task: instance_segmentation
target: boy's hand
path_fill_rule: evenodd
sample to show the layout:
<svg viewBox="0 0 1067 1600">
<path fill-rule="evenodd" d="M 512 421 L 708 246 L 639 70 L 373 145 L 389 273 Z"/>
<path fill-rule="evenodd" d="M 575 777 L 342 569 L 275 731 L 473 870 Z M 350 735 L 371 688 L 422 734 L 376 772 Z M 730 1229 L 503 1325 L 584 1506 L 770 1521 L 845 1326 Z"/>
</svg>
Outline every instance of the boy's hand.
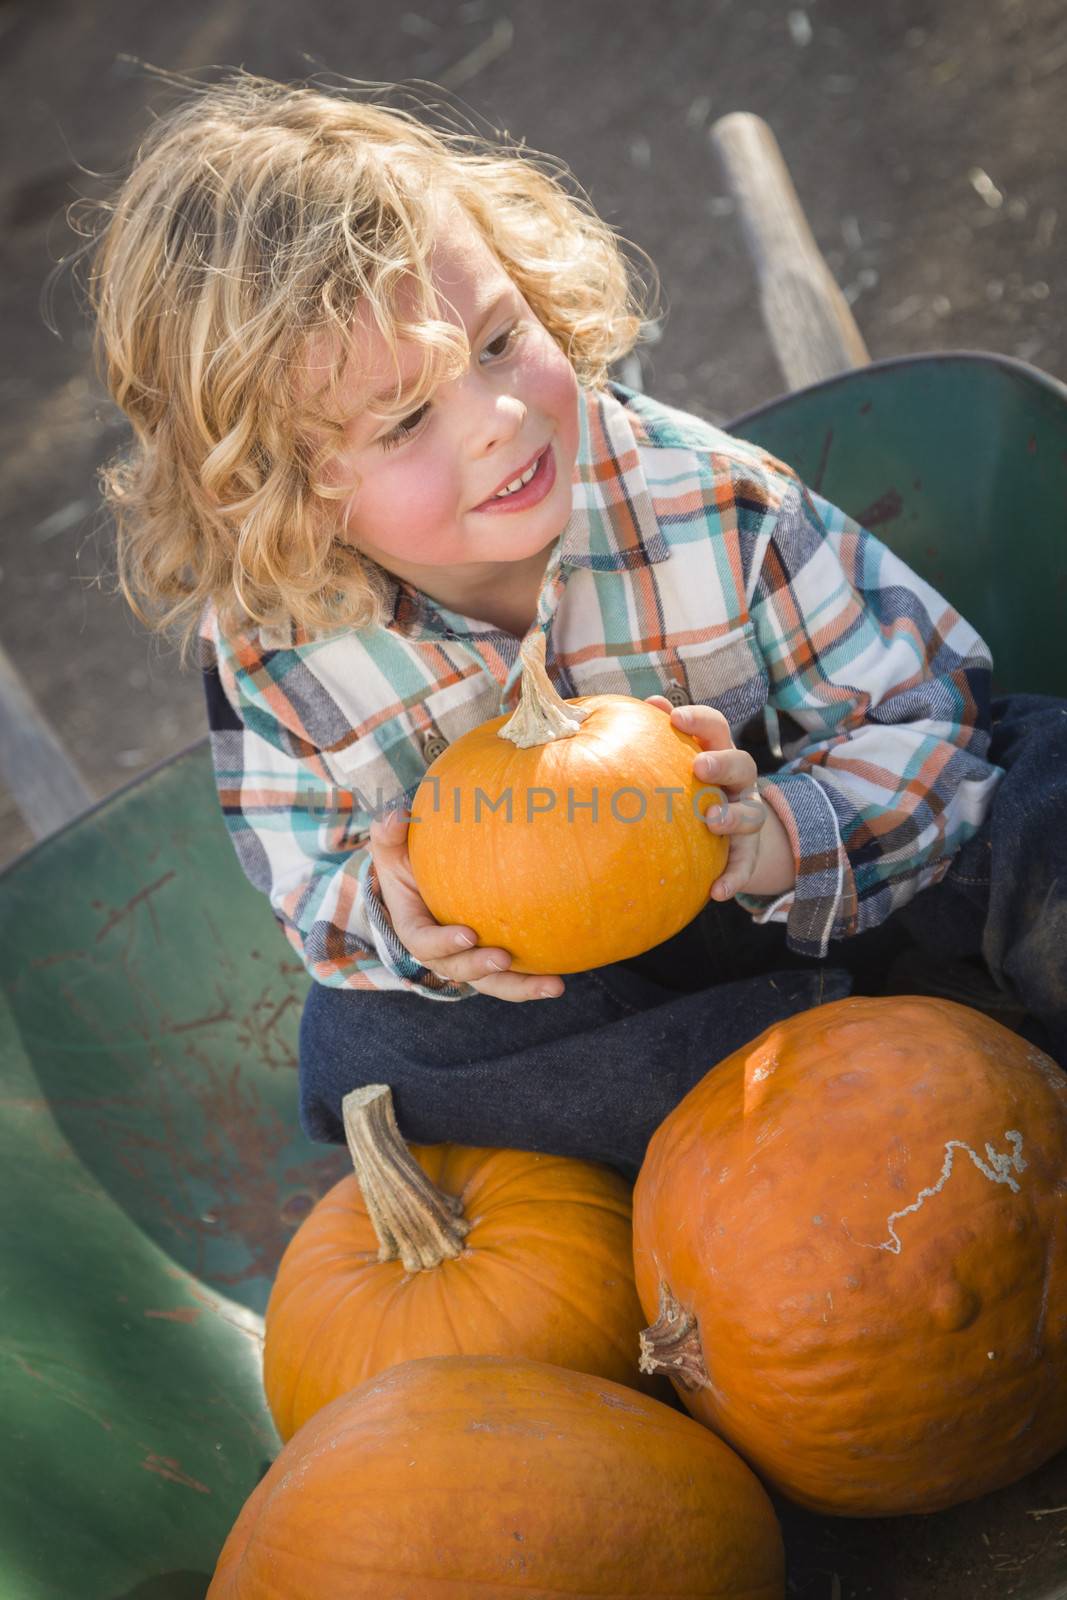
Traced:
<svg viewBox="0 0 1067 1600">
<path fill-rule="evenodd" d="M 760 854 L 761 832 L 769 817 L 777 823 L 757 790 L 757 767 L 751 755 L 734 747 L 729 726 L 722 712 L 702 704 L 674 708 L 664 696 L 654 695 L 646 699 L 671 716 L 672 726 L 698 740 L 703 752 L 694 759 L 693 770 L 698 782 L 722 788 L 728 802 L 725 817 L 720 817 L 720 808 L 712 804 L 703 819 L 713 833 L 729 836 L 730 852 L 723 872 L 711 888 L 711 898 L 725 902 L 751 883 Z"/>
<path fill-rule="evenodd" d="M 396 810 L 372 821 L 369 844 L 384 902 L 399 940 L 419 962 L 440 977 L 472 985 L 479 993 L 514 1002 L 561 996 L 564 986 L 560 977 L 509 972 L 510 954 L 501 948 L 479 948 L 473 929 L 460 925 L 441 925 L 436 922 L 416 888 L 407 847 L 408 816 Z"/>
</svg>

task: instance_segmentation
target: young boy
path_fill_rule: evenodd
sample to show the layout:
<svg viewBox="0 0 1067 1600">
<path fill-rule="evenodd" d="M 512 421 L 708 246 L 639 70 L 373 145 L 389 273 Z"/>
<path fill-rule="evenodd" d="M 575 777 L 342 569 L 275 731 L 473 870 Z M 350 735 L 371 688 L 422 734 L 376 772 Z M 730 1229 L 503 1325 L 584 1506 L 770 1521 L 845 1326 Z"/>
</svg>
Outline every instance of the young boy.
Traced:
<svg viewBox="0 0 1067 1600">
<path fill-rule="evenodd" d="M 892 955 L 933 928 L 941 951 L 984 959 L 1064 1053 L 1067 1037 L 1058 948 L 1036 963 L 1034 882 L 1048 886 L 1050 821 L 1063 812 L 1065 732 L 1054 701 L 1011 707 L 990 750 L 989 653 L 971 626 L 885 547 L 757 448 L 607 381 L 607 368 L 634 345 L 641 309 L 614 237 L 586 206 L 526 156 L 431 130 L 372 104 L 240 76 L 194 97 L 156 126 L 115 202 L 96 254 L 95 306 L 109 386 L 135 428 L 132 452 L 106 474 L 126 592 L 143 618 L 200 635 L 220 799 L 239 856 L 314 977 L 301 1029 L 301 1119 L 312 1138 L 341 1139 L 340 1098 L 361 1082 L 390 1082 L 402 1131 L 416 1141 L 521 1146 L 601 1159 L 632 1173 L 656 1124 L 713 1063 L 782 1016 L 870 984 Z M 567 977 L 514 974 L 507 950 L 478 946 L 476 929 L 437 926 L 415 889 L 402 814 L 372 816 L 365 797 L 407 802 L 443 744 L 516 704 L 520 641 L 535 628 L 545 633 L 549 674 L 564 697 L 617 691 L 650 699 L 702 744 L 695 776 L 722 788 L 729 804 L 706 825 L 730 838 L 729 860 L 706 911 L 674 940 L 635 960 Z M 777 770 L 760 769 L 742 733 L 783 716 L 788 732 Z M 1002 841 L 994 819 L 1003 802 L 1013 827 Z"/>
</svg>

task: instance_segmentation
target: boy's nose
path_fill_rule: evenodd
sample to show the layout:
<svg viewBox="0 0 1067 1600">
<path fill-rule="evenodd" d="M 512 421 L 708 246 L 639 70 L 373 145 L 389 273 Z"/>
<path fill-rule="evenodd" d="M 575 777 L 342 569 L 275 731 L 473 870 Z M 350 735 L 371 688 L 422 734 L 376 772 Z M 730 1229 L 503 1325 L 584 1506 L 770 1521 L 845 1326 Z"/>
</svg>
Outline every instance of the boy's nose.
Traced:
<svg viewBox="0 0 1067 1600">
<path fill-rule="evenodd" d="M 525 404 L 514 395 L 496 394 L 482 401 L 481 405 L 472 408 L 468 433 L 468 448 L 472 457 L 476 459 L 488 454 L 501 444 L 506 444 L 518 436 L 526 420 L 527 410 Z"/>
</svg>

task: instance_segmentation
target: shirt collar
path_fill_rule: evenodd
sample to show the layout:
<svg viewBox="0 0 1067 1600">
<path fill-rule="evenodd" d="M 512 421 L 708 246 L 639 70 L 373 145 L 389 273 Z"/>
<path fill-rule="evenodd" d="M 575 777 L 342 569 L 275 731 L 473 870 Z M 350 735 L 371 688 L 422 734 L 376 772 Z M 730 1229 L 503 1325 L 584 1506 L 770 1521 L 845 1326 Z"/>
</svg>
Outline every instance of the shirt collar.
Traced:
<svg viewBox="0 0 1067 1600">
<path fill-rule="evenodd" d="M 671 551 L 658 525 L 651 493 L 642 468 L 639 445 L 645 441 L 639 418 L 624 403 L 629 391 L 616 384 L 601 390 L 579 392 L 579 444 L 573 479 L 571 516 L 549 557 L 544 582 L 548 585 L 561 566 L 604 572 L 636 570 L 668 559 Z M 466 631 L 492 631 L 487 625 L 445 610 L 408 581 L 392 578 L 386 590 L 386 626 L 413 638 L 429 633 L 452 635 L 458 622 L 466 625 Z"/>
<path fill-rule="evenodd" d="M 642 467 L 639 446 L 645 437 L 639 420 L 622 401 L 630 392 L 614 384 L 605 390 L 582 392 L 579 408 L 580 438 L 574 478 L 572 514 L 561 537 L 560 563 L 600 571 L 624 571 L 655 564 L 668 558 L 671 552 L 658 524 L 649 488 Z"/>
</svg>

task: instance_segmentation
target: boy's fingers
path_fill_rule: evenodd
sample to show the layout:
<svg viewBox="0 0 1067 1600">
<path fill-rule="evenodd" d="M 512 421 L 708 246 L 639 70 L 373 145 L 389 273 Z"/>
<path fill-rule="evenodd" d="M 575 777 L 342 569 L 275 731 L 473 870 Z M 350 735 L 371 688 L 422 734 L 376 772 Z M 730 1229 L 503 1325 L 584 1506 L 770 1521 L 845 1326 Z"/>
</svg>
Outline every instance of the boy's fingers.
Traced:
<svg viewBox="0 0 1067 1600">
<path fill-rule="evenodd" d="M 704 813 L 705 821 L 712 832 L 721 835 L 750 835 L 760 832 L 766 820 L 765 803 L 756 791 L 750 791 L 727 805 L 725 817 L 720 820 L 719 808 L 713 805 Z"/>
<path fill-rule="evenodd" d="M 520 974 L 507 971 L 485 971 L 486 962 L 480 958 L 480 966 L 474 964 L 469 972 L 463 972 L 453 961 L 424 963 L 435 975 L 453 982 L 468 982 L 479 992 L 495 998 L 515 1002 L 558 997 L 565 989 L 562 980 L 557 976 Z M 500 954 L 499 952 L 477 951 L 477 958 Z"/>
<path fill-rule="evenodd" d="M 511 1002 L 521 1002 L 560 997 L 565 987 L 560 977 L 534 976 L 508 972 L 477 981 L 474 986 L 480 993 Z"/>
<path fill-rule="evenodd" d="M 695 737 L 708 748 L 729 749 L 733 743 L 728 722 L 721 712 L 709 706 L 694 704 L 678 707 L 662 695 L 656 694 L 645 697 L 646 701 L 669 715 L 673 725 L 682 731 Z"/>
<path fill-rule="evenodd" d="M 712 886 L 711 898 L 722 903 L 744 890 L 755 869 L 759 848 L 758 839 L 750 835 L 732 840 L 726 867 L 720 877 Z"/>
<path fill-rule="evenodd" d="M 408 902 L 401 919 L 403 927 L 393 918 L 393 925 L 406 947 L 423 965 L 448 964 L 451 974 L 453 962 L 463 962 L 462 976 L 467 979 L 472 971 L 469 959 L 473 954 L 479 957 L 492 956 L 503 965 L 507 964 L 506 953 L 500 950 L 480 951 L 470 930 L 456 925 L 441 925 L 434 920 L 420 900 L 417 905 Z"/>
<path fill-rule="evenodd" d="M 393 860 L 406 853 L 409 813 L 399 810 L 390 810 L 375 817 L 371 823 L 369 840 L 376 862 L 380 869 L 382 855 Z"/>
<path fill-rule="evenodd" d="M 563 990 L 559 977 L 510 973 L 510 953 L 500 948 L 478 946 L 475 931 L 462 925 L 440 925 L 432 915 L 416 888 L 407 849 L 408 815 L 392 811 L 371 822 L 370 843 L 381 894 L 398 940 L 424 967 L 449 981 L 470 983 L 481 992 L 512 1001 L 539 999 L 545 989 L 556 995 Z"/>
<path fill-rule="evenodd" d="M 406 813 L 393 811 L 375 818 L 371 825 L 369 843 L 382 897 L 394 929 L 401 943 L 424 965 L 472 948 L 477 943 L 473 931 L 459 926 L 441 926 L 432 915 L 418 891 L 411 869 L 407 846 L 408 817 Z M 461 935 L 469 936 L 461 943 Z"/>
<path fill-rule="evenodd" d="M 428 934 L 416 940 L 418 947 L 405 940 L 406 946 L 417 959 L 436 975 L 454 982 L 467 982 L 487 995 L 508 1000 L 527 1000 L 548 997 L 545 990 L 557 995 L 562 992 L 562 980 L 556 975 L 531 975 L 509 971 L 511 955 L 503 949 L 480 946 L 458 955 L 449 952 L 436 956 L 426 953 L 426 947 L 433 942 Z M 437 928 L 439 933 L 453 935 L 456 930 L 451 928 Z"/>
<path fill-rule="evenodd" d="M 718 785 L 737 794 L 741 794 L 755 786 L 758 776 L 758 770 L 752 756 L 746 751 L 732 747 L 728 749 L 706 750 L 694 758 L 693 767 L 694 775 L 699 781 Z"/>
<path fill-rule="evenodd" d="M 488 995 L 495 1000 L 509 1000 L 516 1003 L 525 1000 L 547 1000 L 560 997 L 564 987 L 559 978 L 531 978 L 530 973 L 497 973 L 489 978 L 478 979 L 474 986 L 480 995 Z"/>
<path fill-rule="evenodd" d="M 709 706 L 694 704 L 671 709 L 671 723 L 681 731 L 694 737 L 707 749 L 726 750 L 734 748 L 729 724 L 723 713 Z"/>
<path fill-rule="evenodd" d="M 411 954 L 424 965 L 446 962 L 451 966 L 453 959 L 462 959 L 466 964 L 461 974 L 466 980 L 471 970 L 468 957 L 476 951 L 477 942 L 472 930 L 458 925 L 442 925 L 435 920 L 413 884 L 401 873 L 392 872 L 377 861 L 381 893 L 398 939 Z M 505 952 L 488 952 L 503 961 Z"/>
<path fill-rule="evenodd" d="M 527 986 L 517 987 L 505 986 L 495 979 L 492 986 L 487 983 L 480 983 L 475 986 L 479 991 L 495 998 L 514 1003 L 541 1001 L 559 997 L 562 993 L 562 989 L 550 993 L 546 991 L 532 989 Z"/>
</svg>

